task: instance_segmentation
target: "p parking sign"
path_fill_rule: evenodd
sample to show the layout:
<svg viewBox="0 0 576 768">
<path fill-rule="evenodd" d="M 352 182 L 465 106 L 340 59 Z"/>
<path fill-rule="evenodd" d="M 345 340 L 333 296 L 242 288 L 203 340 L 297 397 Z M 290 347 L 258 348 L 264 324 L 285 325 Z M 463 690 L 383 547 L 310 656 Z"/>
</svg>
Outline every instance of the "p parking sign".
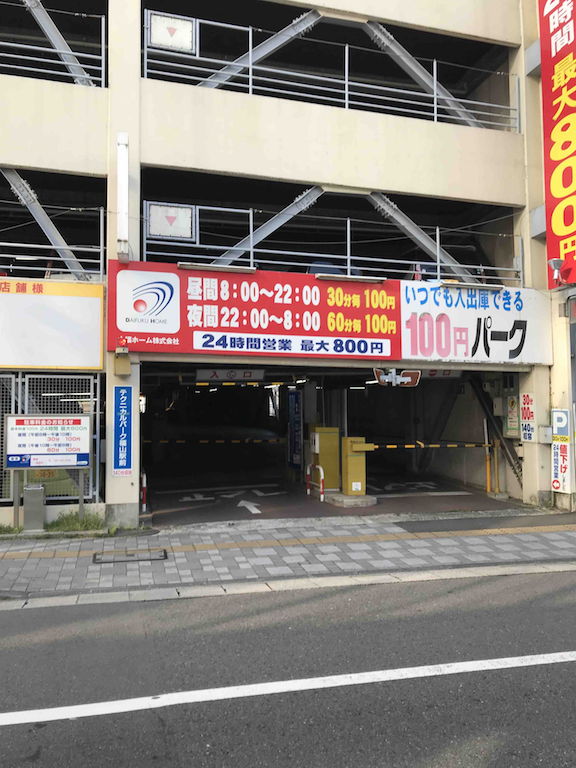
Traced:
<svg viewBox="0 0 576 768">
<path fill-rule="evenodd" d="M 551 413 L 552 419 L 552 491 L 560 493 L 571 493 L 572 479 L 572 445 L 570 427 L 570 411 L 566 409 L 552 409 Z"/>
</svg>

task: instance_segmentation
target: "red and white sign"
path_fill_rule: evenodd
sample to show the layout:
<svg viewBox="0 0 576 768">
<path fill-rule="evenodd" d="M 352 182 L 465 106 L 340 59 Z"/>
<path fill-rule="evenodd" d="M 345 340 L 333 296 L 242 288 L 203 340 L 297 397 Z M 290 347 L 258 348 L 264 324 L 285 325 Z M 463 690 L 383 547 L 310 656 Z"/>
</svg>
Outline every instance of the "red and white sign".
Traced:
<svg viewBox="0 0 576 768">
<path fill-rule="evenodd" d="M 180 269 L 174 264 L 132 262 L 128 267 L 111 260 L 109 268 L 108 349 L 113 350 L 120 346 L 139 352 L 275 357 L 401 360 L 400 281 L 389 280 L 380 284 L 319 280 L 313 275 L 283 272 L 257 271 L 253 274 Z"/>
<path fill-rule="evenodd" d="M 521 437 L 522 441 L 531 442 L 536 442 L 535 417 L 534 393 L 522 393 L 520 398 Z"/>
<path fill-rule="evenodd" d="M 562 282 L 576 283 L 576 52 L 575 29 L 576 19 L 573 0 L 539 0 L 543 116 L 544 160 L 546 203 L 546 219 L 547 259 L 563 259 L 564 265 L 560 272 Z M 554 287 L 553 272 L 549 267 L 549 288 Z"/>
<path fill-rule="evenodd" d="M 150 237 L 173 238 L 193 240 L 195 231 L 195 209 L 191 206 L 169 206 L 152 203 L 150 203 L 148 209 L 148 233 Z"/>
<path fill-rule="evenodd" d="M 150 12 L 149 36 L 149 44 L 155 47 L 175 49 L 185 51 L 194 54 L 196 46 L 194 21 L 192 19 L 155 12 Z"/>
</svg>

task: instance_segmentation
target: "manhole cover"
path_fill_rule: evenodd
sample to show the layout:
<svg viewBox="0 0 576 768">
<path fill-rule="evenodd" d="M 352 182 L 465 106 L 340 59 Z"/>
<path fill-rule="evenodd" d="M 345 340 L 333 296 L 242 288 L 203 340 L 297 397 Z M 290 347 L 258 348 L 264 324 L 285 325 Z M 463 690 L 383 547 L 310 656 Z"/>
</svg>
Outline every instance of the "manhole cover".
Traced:
<svg viewBox="0 0 576 768">
<path fill-rule="evenodd" d="M 117 550 L 106 552 L 93 554 L 93 563 L 99 564 L 112 563 L 137 562 L 150 561 L 158 561 L 167 560 L 167 553 L 166 549 L 160 549 L 156 550 Z"/>
</svg>

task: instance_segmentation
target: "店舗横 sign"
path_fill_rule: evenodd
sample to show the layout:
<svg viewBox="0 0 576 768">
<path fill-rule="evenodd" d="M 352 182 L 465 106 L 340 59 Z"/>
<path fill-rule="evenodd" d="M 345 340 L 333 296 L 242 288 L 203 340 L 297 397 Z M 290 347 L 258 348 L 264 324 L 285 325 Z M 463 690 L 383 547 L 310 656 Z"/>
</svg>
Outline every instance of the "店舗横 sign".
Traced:
<svg viewBox="0 0 576 768">
<path fill-rule="evenodd" d="M 36 415 L 32 416 L 20 415 L 6 415 L 5 420 L 5 468 L 10 469 L 22 469 L 51 467 L 64 468 L 86 468 L 90 466 L 92 447 L 92 417 L 88 415 L 54 416 Z"/>
</svg>

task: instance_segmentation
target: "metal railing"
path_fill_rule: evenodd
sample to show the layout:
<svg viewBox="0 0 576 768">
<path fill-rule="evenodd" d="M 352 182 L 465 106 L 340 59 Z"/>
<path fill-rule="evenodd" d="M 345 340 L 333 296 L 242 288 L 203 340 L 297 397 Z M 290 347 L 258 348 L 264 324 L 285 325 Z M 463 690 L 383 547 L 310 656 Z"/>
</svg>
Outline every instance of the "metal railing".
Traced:
<svg viewBox="0 0 576 768">
<path fill-rule="evenodd" d="M 71 274 L 65 262 L 59 255 L 54 245 L 5 240 L 0 242 L 0 282 L 3 277 L 13 277 L 45 279 L 57 279 Z M 105 211 L 103 207 L 98 210 L 98 232 L 96 245 L 69 245 L 68 248 L 89 275 L 103 282 L 105 271 Z M 78 210 L 70 209 L 70 214 L 78 213 Z"/>
<path fill-rule="evenodd" d="M 144 202 L 143 261 L 212 263 L 225 253 L 239 253 L 234 265 L 270 270 L 293 271 L 402 279 L 418 279 L 444 281 L 455 280 L 454 269 L 442 261 L 442 250 L 452 251 L 460 267 L 467 270 L 481 283 L 487 283 L 523 287 L 522 241 L 515 243 L 515 236 L 470 230 L 471 235 L 509 239 L 512 266 L 496 266 L 483 262 L 481 254 L 474 264 L 460 258 L 459 253 L 475 250 L 474 246 L 455 243 L 453 238 L 467 234 L 464 230 L 423 227 L 437 242 L 436 261 L 423 257 L 410 240 L 391 223 L 357 219 L 301 214 L 271 237 L 257 245 L 253 244 L 254 232 L 263 220 L 275 212 L 251 208 L 228 208 L 216 206 L 191 206 L 193 223 L 191 238 L 175 238 L 150 235 L 150 206 L 159 204 Z M 301 226 L 305 221 L 315 234 L 306 242 L 293 235 Z M 387 242 L 403 245 L 400 255 L 389 254 Z M 251 245 L 238 248 L 238 243 L 249 236 Z M 317 234 L 320 226 L 326 234 L 324 242 Z M 514 245 L 518 245 L 519 256 L 514 258 Z"/>
<path fill-rule="evenodd" d="M 428 93 L 415 85 L 405 84 L 401 87 L 387 85 L 385 80 L 376 76 L 355 74 L 353 67 L 355 54 L 366 60 L 366 56 L 378 56 L 376 72 L 386 54 L 379 50 L 306 39 L 306 45 L 315 46 L 319 55 L 323 46 L 338 46 L 342 54 L 341 71 L 327 74 L 318 69 L 287 68 L 266 63 L 259 64 L 252 61 L 255 34 L 259 29 L 192 18 L 186 19 L 193 24 L 194 33 L 190 51 L 174 50 L 151 43 L 151 15 L 164 16 L 147 10 L 144 37 L 144 77 L 174 81 L 200 85 L 234 63 L 234 59 L 202 54 L 203 28 L 216 28 L 232 33 L 244 33 L 248 65 L 238 65 L 235 72 L 227 74 L 219 87 L 253 94 L 266 95 L 340 107 L 420 118 L 436 122 L 464 123 L 464 119 L 453 114 L 459 108 L 482 128 L 520 132 L 517 76 L 496 72 L 486 72 L 486 76 L 501 76 L 510 80 L 509 90 L 514 92 L 515 106 L 445 95 L 445 91 L 439 93 L 438 84 L 442 82 L 441 69 L 445 72 L 449 65 L 437 60 L 430 62 L 434 84 L 433 93 Z"/>
<path fill-rule="evenodd" d="M 7 29 L 0 30 L 0 74 L 21 75 L 74 83 L 78 76 L 70 72 L 67 65 L 61 57 L 70 56 L 70 50 L 58 50 L 51 46 L 44 38 L 38 37 L 44 44 L 19 43 L 16 35 L 10 35 Z M 97 33 L 98 43 L 81 43 L 84 47 L 92 49 L 94 53 L 71 49 L 73 55 L 86 74 L 82 78 L 89 80 L 92 85 L 99 87 L 106 87 L 106 16 L 90 16 L 100 25 Z"/>
<path fill-rule="evenodd" d="M 100 423 L 103 410 L 101 379 L 100 374 L 60 374 L 26 374 L 21 372 L 16 374 L 0 374 L 0 437 L 4 423 L 4 414 L 35 414 L 46 413 L 67 415 L 90 414 L 93 418 L 93 460 L 89 471 L 80 475 L 81 470 L 56 468 L 25 471 L 25 482 L 39 482 L 46 487 L 46 499 L 57 501 L 79 501 L 81 485 L 85 501 L 98 501 L 100 484 Z M 11 502 L 14 498 L 14 485 L 12 481 L 12 472 L 2 470 L 4 463 L 4 443 L 0 440 L 0 502 Z"/>
</svg>

